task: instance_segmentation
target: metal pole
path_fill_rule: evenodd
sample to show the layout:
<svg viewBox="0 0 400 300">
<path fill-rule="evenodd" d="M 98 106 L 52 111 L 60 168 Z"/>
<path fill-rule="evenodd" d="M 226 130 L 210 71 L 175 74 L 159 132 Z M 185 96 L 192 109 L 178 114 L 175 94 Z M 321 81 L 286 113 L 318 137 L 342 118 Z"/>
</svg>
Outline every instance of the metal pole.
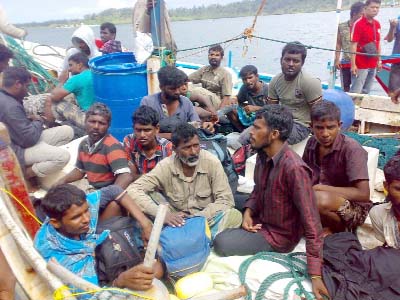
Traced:
<svg viewBox="0 0 400 300">
<path fill-rule="evenodd" d="M 338 0 L 337 2 L 336 15 L 336 30 L 334 34 L 334 44 L 333 49 L 336 49 L 337 36 L 338 32 L 338 28 L 340 21 L 340 17 L 342 5 L 342 0 Z M 334 64 L 335 56 L 336 53 L 334 51 L 333 56 L 333 58 L 331 62 L 330 69 L 330 73 L 329 88 L 334 88 L 336 80 L 336 69 Z"/>
</svg>

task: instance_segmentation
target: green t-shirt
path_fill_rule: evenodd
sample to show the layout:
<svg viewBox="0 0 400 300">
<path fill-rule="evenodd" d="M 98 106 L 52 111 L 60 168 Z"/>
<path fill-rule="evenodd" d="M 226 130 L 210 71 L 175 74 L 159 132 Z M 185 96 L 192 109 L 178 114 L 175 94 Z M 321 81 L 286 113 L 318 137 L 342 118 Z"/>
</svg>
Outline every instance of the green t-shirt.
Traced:
<svg viewBox="0 0 400 300">
<path fill-rule="evenodd" d="M 269 84 L 268 89 L 268 98 L 271 100 L 277 100 L 281 104 L 290 109 L 295 120 L 306 126 L 308 126 L 310 122 L 310 109 L 313 104 L 321 100 L 322 94 L 321 80 L 312 77 L 301 70 L 297 77 L 292 81 L 286 81 L 282 72 L 274 77 Z"/>
<path fill-rule="evenodd" d="M 77 103 L 82 110 L 86 111 L 94 102 L 94 91 L 92 75 L 91 71 L 88 69 L 78 74 L 73 76 L 66 81 L 63 88 L 69 92 L 74 94 L 77 100 Z"/>
</svg>

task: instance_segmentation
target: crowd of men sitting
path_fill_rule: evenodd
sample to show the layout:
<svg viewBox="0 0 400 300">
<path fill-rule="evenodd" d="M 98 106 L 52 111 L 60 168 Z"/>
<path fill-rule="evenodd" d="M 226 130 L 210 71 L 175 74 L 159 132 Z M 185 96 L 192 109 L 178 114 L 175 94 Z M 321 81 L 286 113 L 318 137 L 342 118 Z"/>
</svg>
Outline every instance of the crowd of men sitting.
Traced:
<svg viewBox="0 0 400 300">
<path fill-rule="evenodd" d="M 0 44 L 0 64 L 3 75 L 0 97 L 0 121 L 6 125 L 11 137 L 11 144 L 28 179 L 48 176 L 61 170 L 70 158 L 68 151 L 58 147 L 71 141 L 75 135 L 71 124 L 84 129 L 87 136 L 80 143 L 75 168 L 60 180 L 48 191 L 41 204 L 47 218 L 36 236 L 35 247 L 47 261 L 53 256 L 66 267 L 88 281 L 98 283 L 93 255 L 96 247 L 105 240 L 107 232 L 96 234 L 97 223 L 119 215 L 131 215 L 140 225 L 144 242 L 148 240 L 159 203 L 159 192 L 166 198 L 170 208 L 165 219 L 165 226 L 182 227 L 190 217 L 201 216 L 207 219 L 216 254 L 224 256 L 254 254 L 261 251 L 291 252 L 303 236 L 306 241 L 307 263 L 314 294 L 318 300 L 328 293 L 321 275 L 323 259 L 322 248 L 324 236 L 345 231 L 354 232 L 365 220 L 371 207 L 367 158 L 367 153 L 359 143 L 341 133 L 340 109 L 333 103 L 322 99 L 321 82 L 302 70 L 307 54 L 305 46 L 297 42 L 286 44 L 282 51 L 281 64 L 282 72 L 274 77 L 269 86 L 260 80 L 255 66 L 244 66 L 239 73 L 243 83 L 236 100 L 232 95 L 232 76 L 220 65 L 224 52 L 220 45 L 209 48 L 209 64 L 188 76 L 178 68 L 172 66 L 162 67 L 158 73 L 161 92 L 143 97 L 139 108 L 132 115 L 132 131 L 121 143 L 108 132 L 112 116 L 110 109 L 102 103 L 94 103 L 87 55 L 83 55 L 84 49 L 93 52 L 86 41 L 73 36 L 81 50 L 67 58 L 72 76 L 46 96 L 41 114 L 28 114 L 24 106 L 32 76 L 23 68 L 6 66 L 14 54 L 4 46 Z M 240 142 L 244 145 L 249 144 L 258 154 L 254 174 L 254 188 L 241 213 L 235 206 L 235 200 L 222 164 L 215 156 L 200 147 L 199 127 L 214 132 L 219 122 L 227 122 L 241 132 Z M 384 169 L 388 202 L 371 209 L 371 216 L 378 239 L 389 246 L 399 248 L 398 221 L 400 217 L 399 195 L 400 175 L 400 157 L 393 157 Z M 160 260 L 152 269 L 139 264 L 119 274 L 110 282 L 113 286 L 141 290 L 149 289 L 153 277 L 161 278 L 166 270 Z M 239 109 L 255 116 L 253 125 L 247 127 L 240 123 Z M 308 139 L 302 159 L 288 146 Z M 84 177 L 92 189 L 87 194 L 72 184 Z M 101 49 L 120 49 L 120 43 L 106 43 Z M 75 95 L 76 103 L 64 97 L 71 93 Z M 217 113 L 226 107 L 230 108 L 223 116 Z M 65 125 L 55 126 L 55 118 Z M 198 83 L 202 86 L 194 86 L 188 82 Z"/>
</svg>

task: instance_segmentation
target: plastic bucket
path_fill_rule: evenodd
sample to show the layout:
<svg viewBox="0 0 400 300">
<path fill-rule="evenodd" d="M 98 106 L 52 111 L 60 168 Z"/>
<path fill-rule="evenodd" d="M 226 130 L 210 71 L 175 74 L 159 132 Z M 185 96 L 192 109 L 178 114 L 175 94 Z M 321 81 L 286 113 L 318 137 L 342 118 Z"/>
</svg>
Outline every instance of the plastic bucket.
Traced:
<svg viewBox="0 0 400 300">
<path fill-rule="evenodd" d="M 342 90 L 331 89 L 323 90 L 323 99 L 334 103 L 338 106 L 341 112 L 342 130 L 345 131 L 349 129 L 349 127 L 353 124 L 355 116 L 355 106 L 351 97 Z"/>
<path fill-rule="evenodd" d="M 132 132 L 132 126 L 131 117 L 133 112 L 139 107 L 141 99 L 147 95 L 147 81 L 146 64 L 137 64 L 133 52 L 121 52 L 101 56 L 91 59 L 89 63 L 93 77 L 95 100 L 105 104 L 112 110 L 112 120 L 109 132 L 121 142 L 124 136 Z"/>
</svg>

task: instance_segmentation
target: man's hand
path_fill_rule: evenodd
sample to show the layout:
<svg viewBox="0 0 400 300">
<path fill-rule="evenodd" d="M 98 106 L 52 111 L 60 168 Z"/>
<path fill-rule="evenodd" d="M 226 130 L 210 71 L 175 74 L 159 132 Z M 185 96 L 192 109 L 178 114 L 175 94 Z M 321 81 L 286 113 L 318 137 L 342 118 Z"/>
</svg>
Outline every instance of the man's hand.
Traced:
<svg viewBox="0 0 400 300">
<path fill-rule="evenodd" d="M 254 112 L 255 112 L 261 109 L 263 107 L 252 105 L 248 105 L 244 107 L 245 112 L 248 114 Z"/>
<path fill-rule="evenodd" d="M 355 76 L 358 76 L 358 69 L 356 65 L 355 64 L 353 65 L 352 63 L 351 68 L 351 74 Z"/>
<path fill-rule="evenodd" d="M 400 98 L 400 88 L 398 89 L 394 92 L 390 94 L 392 102 L 396 104 L 399 104 Z"/>
<path fill-rule="evenodd" d="M 253 225 L 253 219 L 251 215 L 251 210 L 248 208 L 247 208 L 244 213 L 243 217 L 242 228 L 247 231 L 255 233 L 259 231 L 262 227 L 262 224 L 257 224 Z"/>
<path fill-rule="evenodd" d="M 164 223 L 170 226 L 175 227 L 180 227 L 184 225 L 185 224 L 185 220 L 184 218 L 188 216 L 185 213 L 181 212 L 175 213 L 167 212 Z"/>
<path fill-rule="evenodd" d="M 207 130 L 211 132 L 212 133 L 214 133 L 215 132 L 214 125 L 212 122 L 203 122 L 202 124 L 202 128 Z"/>
<path fill-rule="evenodd" d="M 151 11 L 149 10 L 153 9 L 153 7 L 157 5 L 157 0 L 147 0 L 147 2 L 146 6 L 148 11 Z"/>
<path fill-rule="evenodd" d="M 152 224 L 150 220 L 146 223 L 147 224 L 142 225 L 142 239 L 144 243 L 145 246 L 147 246 L 148 241 L 149 241 L 153 225 L 152 227 Z"/>
<path fill-rule="evenodd" d="M 135 266 L 120 274 L 114 282 L 114 286 L 121 288 L 127 288 L 131 290 L 142 290 L 142 291 L 150 289 L 152 286 L 152 282 L 155 276 L 153 268 L 146 267 L 142 264 Z"/>
<path fill-rule="evenodd" d="M 391 28 L 396 28 L 398 23 L 398 20 L 396 19 L 390 19 L 389 22 Z"/>
<path fill-rule="evenodd" d="M 340 70 L 341 68 L 340 60 L 339 59 L 335 59 L 334 63 L 336 70 Z"/>
<path fill-rule="evenodd" d="M 379 59 L 377 63 L 377 72 L 380 72 L 382 69 L 382 61 Z"/>
<path fill-rule="evenodd" d="M 28 116 L 28 120 L 29 119 L 33 121 L 36 120 L 40 121 L 44 121 L 42 117 L 40 115 L 34 114 L 32 114 Z"/>
<path fill-rule="evenodd" d="M 314 294 L 316 298 L 316 300 L 324 300 L 323 295 L 330 299 L 330 297 L 327 289 L 323 281 L 322 282 L 322 278 L 316 277 L 317 278 L 312 278 L 312 289 Z"/>
</svg>

